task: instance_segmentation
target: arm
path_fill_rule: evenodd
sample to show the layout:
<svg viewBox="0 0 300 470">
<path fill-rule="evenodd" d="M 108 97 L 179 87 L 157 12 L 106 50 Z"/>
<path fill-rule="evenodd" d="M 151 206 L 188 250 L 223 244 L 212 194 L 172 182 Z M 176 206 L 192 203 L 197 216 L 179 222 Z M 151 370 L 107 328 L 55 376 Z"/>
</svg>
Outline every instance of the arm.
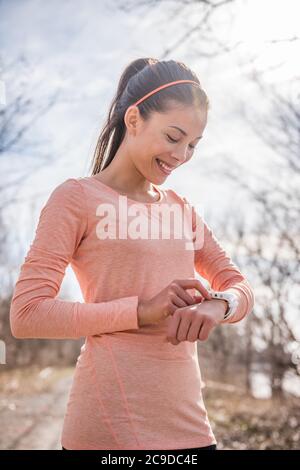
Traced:
<svg viewBox="0 0 300 470">
<path fill-rule="evenodd" d="M 224 290 L 235 293 L 238 297 L 238 307 L 234 315 L 226 320 L 224 320 L 220 323 L 235 323 L 241 320 L 252 311 L 255 302 L 254 293 L 252 288 L 248 281 L 243 275 L 238 268 L 232 261 L 230 257 L 221 246 L 210 228 L 196 212 L 194 207 L 192 207 L 193 232 L 196 233 L 196 230 L 203 230 L 202 245 L 199 249 L 195 249 L 194 254 L 194 263 L 196 271 L 203 277 L 209 281 L 213 290 L 220 291 Z"/>
<path fill-rule="evenodd" d="M 14 289 L 10 310 L 10 325 L 13 336 L 17 338 L 79 338 L 85 336 L 139 328 L 137 311 L 138 301 L 138 296 L 125 297 L 110 301 L 98 303 L 86 303 L 66 301 L 55 298 L 59 291 L 67 267 L 87 230 L 87 217 L 86 202 L 81 185 L 75 178 L 70 178 L 55 188 L 42 210 L 39 219 L 34 240 L 21 267 L 19 276 Z"/>
</svg>

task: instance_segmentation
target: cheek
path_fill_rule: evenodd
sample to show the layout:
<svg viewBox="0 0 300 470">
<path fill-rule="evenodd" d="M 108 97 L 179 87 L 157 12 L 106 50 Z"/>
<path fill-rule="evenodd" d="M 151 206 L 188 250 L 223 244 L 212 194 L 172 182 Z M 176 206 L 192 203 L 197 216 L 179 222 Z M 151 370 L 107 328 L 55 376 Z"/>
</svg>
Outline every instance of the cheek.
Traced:
<svg viewBox="0 0 300 470">
<path fill-rule="evenodd" d="M 151 148 L 149 145 L 149 153 L 153 159 L 161 157 L 162 158 L 170 158 L 174 149 L 174 148 L 171 144 L 166 141 L 162 140 L 157 141 L 159 142 L 152 142 L 151 144 Z"/>
<path fill-rule="evenodd" d="M 148 163 L 153 164 L 155 163 L 155 159 L 158 158 L 165 156 L 169 154 L 169 150 L 165 147 L 162 145 L 152 144 L 151 146 L 150 144 L 147 150 L 147 159 Z"/>
<path fill-rule="evenodd" d="M 184 163 L 186 163 L 192 158 L 193 154 L 189 154 L 191 155 L 188 155 Z"/>
<path fill-rule="evenodd" d="M 156 165 L 156 158 L 170 158 L 173 150 L 172 144 L 169 143 L 163 139 L 156 138 L 151 139 L 146 142 L 148 143 L 144 143 L 141 150 L 143 165 L 152 166 Z"/>
</svg>

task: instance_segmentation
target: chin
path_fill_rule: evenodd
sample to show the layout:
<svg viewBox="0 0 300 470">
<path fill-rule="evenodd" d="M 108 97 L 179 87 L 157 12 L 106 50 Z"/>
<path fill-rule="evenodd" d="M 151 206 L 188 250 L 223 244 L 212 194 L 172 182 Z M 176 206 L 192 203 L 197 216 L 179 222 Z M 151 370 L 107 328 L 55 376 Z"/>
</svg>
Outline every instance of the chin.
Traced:
<svg viewBox="0 0 300 470">
<path fill-rule="evenodd" d="M 148 178 L 148 181 L 156 185 L 160 185 L 163 184 L 167 177 L 167 175 L 164 177 L 159 178 L 155 176 L 154 176 L 150 178 Z"/>
</svg>

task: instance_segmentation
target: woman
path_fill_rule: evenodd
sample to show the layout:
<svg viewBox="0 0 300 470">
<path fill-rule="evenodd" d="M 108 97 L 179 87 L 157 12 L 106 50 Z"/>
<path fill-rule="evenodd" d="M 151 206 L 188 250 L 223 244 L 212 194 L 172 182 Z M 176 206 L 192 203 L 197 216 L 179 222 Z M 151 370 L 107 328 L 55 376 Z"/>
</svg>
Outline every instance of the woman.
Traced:
<svg viewBox="0 0 300 470">
<path fill-rule="evenodd" d="M 34 240 L 22 266 L 12 299 L 10 315 L 12 333 L 17 338 L 86 338 L 77 362 L 66 412 L 61 440 L 63 449 L 166 449 L 216 449 L 217 443 L 209 422 L 201 391 L 201 376 L 197 353 L 197 340 L 206 341 L 211 330 L 219 324 L 238 322 L 252 311 L 254 296 L 251 286 L 220 245 L 211 230 L 185 198 L 170 189 L 158 189 L 171 172 L 191 159 L 196 145 L 201 138 L 207 121 L 208 99 L 195 74 L 182 63 L 172 60 L 138 59 L 129 64 L 123 72 L 105 125 L 98 139 L 90 176 L 68 179 L 55 188 L 41 212 Z M 174 207 L 189 221 L 191 230 L 180 237 L 172 237 L 179 223 L 163 238 L 161 227 L 153 237 L 146 230 L 150 221 L 155 230 L 161 221 L 165 228 L 170 225 L 163 209 Z M 56 299 L 66 268 L 70 262 L 82 290 L 84 303 Z M 213 297 L 214 292 L 227 291 L 236 301 L 234 309 L 230 301 Z M 212 284 L 208 291 L 195 277 L 195 270 Z M 140 213 L 133 221 L 138 208 Z"/>
</svg>

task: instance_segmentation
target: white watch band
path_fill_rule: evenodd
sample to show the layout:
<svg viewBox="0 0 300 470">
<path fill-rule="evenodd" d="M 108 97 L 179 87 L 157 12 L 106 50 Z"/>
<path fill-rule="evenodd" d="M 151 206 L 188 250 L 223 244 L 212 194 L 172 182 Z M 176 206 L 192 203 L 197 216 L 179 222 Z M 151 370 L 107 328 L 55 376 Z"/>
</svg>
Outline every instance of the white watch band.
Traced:
<svg viewBox="0 0 300 470">
<path fill-rule="evenodd" d="M 226 300 L 228 303 L 229 307 L 227 311 L 224 315 L 224 320 L 226 320 L 233 316 L 236 311 L 238 304 L 238 298 L 236 294 L 227 292 L 225 291 L 215 291 L 211 290 L 211 294 L 213 298 L 221 299 L 222 300 Z"/>
</svg>

